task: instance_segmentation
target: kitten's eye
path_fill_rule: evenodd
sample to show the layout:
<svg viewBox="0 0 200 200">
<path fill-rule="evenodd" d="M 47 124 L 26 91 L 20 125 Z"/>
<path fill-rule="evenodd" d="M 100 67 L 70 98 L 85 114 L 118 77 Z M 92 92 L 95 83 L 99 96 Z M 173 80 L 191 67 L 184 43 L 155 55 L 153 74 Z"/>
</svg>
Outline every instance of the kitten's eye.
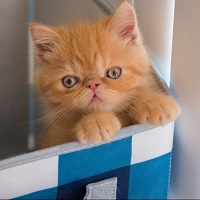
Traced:
<svg viewBox="0 0 200 200">
<path fill-rule="evenodd" d="M 113 67 L 115 68 L 111 68 L 111 69 L 107 71 L 107 77 L 114 79 L 117 79 L 121 74 L 121 69 L 117 67 Z"/>
<path fill-rule="evenodd" d="M 70 76 L 68 76 L 62 79 L 62 81 L 63 85 L 68 88 L 72 88 L 78 81 L 78 78 L 76 77 Z"/>
</svg>

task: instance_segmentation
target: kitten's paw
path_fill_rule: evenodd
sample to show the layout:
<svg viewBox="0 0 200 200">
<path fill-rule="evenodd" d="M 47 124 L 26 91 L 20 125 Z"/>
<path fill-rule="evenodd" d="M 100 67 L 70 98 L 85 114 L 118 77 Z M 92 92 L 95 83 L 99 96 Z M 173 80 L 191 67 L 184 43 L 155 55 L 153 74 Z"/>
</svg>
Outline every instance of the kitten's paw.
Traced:
<svg viewBox="0 0 200 200">
<path fill-rule="evenodd" d="M 181 113 L 181 109 L 179 105 L 170 97 L 165 95 L 158 94 L 156 95 L 149 95 L 144 97 L 144 99 L 142 99 L 143 105 L 144 106 L 138 106 L 137 109 L 134 109 L 134 115 L 138 122 L 142 123 L 143 124 L 164 125 L 170 121 L 174 121 L 179 114 Z"/>
<path fill-rule="evenodd" d="M 111 140 L 111 139 L 116 133 L 118 131 L 121 129 L 121 124 L 117 117 L 111 113 L 107 113 L 101 112 L 99 113 L 93 113 L 86 116 L 80 121 L 76 127 L 77 138 L 79 142 L 84 143 L 90 142 L 97 143 L 102 142 L 100 141 L 105 141 L 107 142 Z"/>
</svg>

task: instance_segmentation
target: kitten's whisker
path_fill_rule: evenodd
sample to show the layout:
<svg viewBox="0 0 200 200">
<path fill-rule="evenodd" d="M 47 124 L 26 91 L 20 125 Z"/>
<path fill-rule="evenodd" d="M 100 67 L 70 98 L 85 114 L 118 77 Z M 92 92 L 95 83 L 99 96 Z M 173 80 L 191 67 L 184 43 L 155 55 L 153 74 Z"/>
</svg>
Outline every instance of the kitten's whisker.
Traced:
<svg viewBox="0 0 200 200">
<path fill-rule="evenodd" d="M 39 119 L 33 121 L 35 122 L 32 123 L 37 123 L 46 122 L 47 120 L 47 123 L 50 118 L 51 120 L 51 117 L 58 115 L 65 106 L 66 106 L 64 102 L 63 104 L 60 105 L 54 109 L 52 111 L 48 113 L 43 117 Z"/>
</svg>

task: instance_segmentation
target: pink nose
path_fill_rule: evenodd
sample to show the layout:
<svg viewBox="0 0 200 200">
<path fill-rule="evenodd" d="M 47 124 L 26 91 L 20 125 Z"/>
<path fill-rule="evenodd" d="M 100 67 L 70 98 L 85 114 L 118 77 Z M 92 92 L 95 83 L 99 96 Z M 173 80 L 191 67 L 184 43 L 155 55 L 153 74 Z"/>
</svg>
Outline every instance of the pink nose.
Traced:
<svg viewBox="0 0 200 200">
<path fill-rule="evenodd" d="M 91 90 L 95 90 L 100 84 L 95 81 L 88 81 L 87 83 L 87 87 L 91 89 Z"/>
</svg>

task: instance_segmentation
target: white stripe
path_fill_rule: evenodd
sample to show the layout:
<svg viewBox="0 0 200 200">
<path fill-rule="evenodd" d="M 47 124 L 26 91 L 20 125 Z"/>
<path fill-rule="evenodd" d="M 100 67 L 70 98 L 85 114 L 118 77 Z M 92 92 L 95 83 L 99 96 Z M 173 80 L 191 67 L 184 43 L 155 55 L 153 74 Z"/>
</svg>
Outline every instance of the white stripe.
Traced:
<svg viewBox="0 0 200 200">
<path fill-rule="evenodd" d="M 132 153 L 131 164 L 134 164 L 146 161 L 163 155 L 170 152 L 172 149 L 173 142 L 174 122 L 172 122 L 163 127 L 157 127 L 150 130 L 139 133 L 132 136 Z"/>
<path fill-rule="evenodd" d="M 0 171 L 0 199 L 8 199 L 22 196 L 31 193 L 45 189 L 46 189 L 58 186 L 58 156 L 54 156 L 56 157 L 53 157 L 25 164 L 24 164 L 20 166 L 13 167 Z"/>
</svg>

